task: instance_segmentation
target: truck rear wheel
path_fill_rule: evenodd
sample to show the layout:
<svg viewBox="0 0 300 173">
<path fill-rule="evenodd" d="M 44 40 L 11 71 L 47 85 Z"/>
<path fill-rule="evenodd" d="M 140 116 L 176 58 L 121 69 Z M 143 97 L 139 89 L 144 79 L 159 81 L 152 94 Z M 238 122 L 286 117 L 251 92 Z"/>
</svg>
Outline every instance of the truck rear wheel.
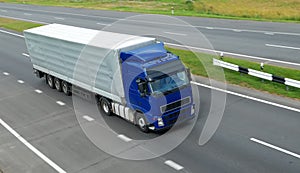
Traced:
<svg viewBox="0 0 300 173">
<path fill-rule="evenodd" d="M 109 101 L 105 98 L 100 98 L 100 102 L 99 102 L 101 110 L 105 113 L 105 115 L 109 116 L 112 115 L 111 109 L 111 105 Z"/>
<path fill-rule="evenodd" d="M 137 113 L 136 116 L 136 123 L 138 127 L 142 132 L 147 133 L 149 132 L 149 130 L 145 116 L 141 113 Z"/>
<path fill-rule="evenodd" d="M 53 76 L 52 76 L 48 74 L 47 73 L 46 80 L 46 81 L 49 87 L 53 89 L 54 89 L 55 85 L 54 87 L 54 83 Z"/>
<path fill-rule="evenodd" d="M 71 94 L 71 85 L 65 81 L 62 81 L 61 83 L 61 87 L 64 94 L 68 96 L 72 95 Z"/>
<path fill-rule="evenodd" d="M 57 91 L 61 92 L 62 91 L 61 80 L 57 78 L 54 78 L 54 84 Z"/>
</svg>

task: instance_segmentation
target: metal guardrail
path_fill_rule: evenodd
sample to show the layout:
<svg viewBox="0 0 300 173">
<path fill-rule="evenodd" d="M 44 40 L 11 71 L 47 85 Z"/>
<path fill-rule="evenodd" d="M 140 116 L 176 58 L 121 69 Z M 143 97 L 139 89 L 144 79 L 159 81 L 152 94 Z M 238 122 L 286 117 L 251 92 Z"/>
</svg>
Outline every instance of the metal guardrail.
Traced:
<svg viewBox="0 0 300 173">
<path fill-rule="evenodd" d="M 286 78 L 282 77 L 256 70 L 246 68 L 239 66 L 235 64 L 230 63 L 215 59 L 213 59 L 213 65 L 218 66 L 229 69 L 235 71 L 247 74 L 253 76 L 263 79 L 276 82 L 279 83 L 285 84 L 285 85 L 294 87 L 299 88 L 300 88 L 300 81 L 294 80 L 295 79 Z"/>
</svg>

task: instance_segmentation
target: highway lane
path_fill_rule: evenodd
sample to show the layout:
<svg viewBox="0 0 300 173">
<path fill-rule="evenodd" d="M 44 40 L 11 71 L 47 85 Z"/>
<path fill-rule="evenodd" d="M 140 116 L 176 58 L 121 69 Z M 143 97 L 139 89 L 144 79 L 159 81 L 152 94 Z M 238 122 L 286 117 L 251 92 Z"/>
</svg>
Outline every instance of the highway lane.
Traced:
<svg viewBox="0 0 300 173">
<path fill-rule="evenodd" d="M 96 29 L 109 28 L 112 23 L 119 21 L 119 26 L 112 31 L 133 34 L 138 34 L 140 31 L 152 33 L 155 31 L 169 37 L 179 37 L 190 46 L 202 47 L 224 51 L 255 56 L 298 63 L 300 63 L 299 56 L 299 50 L 286 48 L 291 47 L 299 48 L 300 24 L 263 22 L 226 20 L 186 17 L 176 17 L 188 23 L 189 23 L 206 36 L 207 39 L 211 42 L 212 46 L 199 43 L 201 36 L 196 32 L 192 32 L 185 24 L 165 19 L 160 21 L 155 19 L 155 22 L 146 20 L 131 18 L 138 13 L 126 13 L 107 11 L 79 9 L 52 7 L 46 7 L 9 4 L 2 3 L 0 6 L 0 16 L 7 16 L 50 23 L 60 23 Z M 267 44 L 287 46 L 284 48 L 266 46 Z M 125 22 L 122 20 L 129 16 L 129 21 Z"/>
<path fill-rule="evenodd" d="M 183 166 L 185 172 L 300 172 L 300 160 L 291 156 L 252 142 L 250 138 L 254 137 L 300 154 L 299 146 L 300 142 L 299 133 L 299 113 L 287 110 L 231 95 L 228 95 L 224 116 L 218 131 L 206 145 L 200 147 L 197 143 L 210 107 L 210 90 L 202 87 L 196 87 L 200 93 L 201 110 L 194 130 L 184 142 L 176 149 L 162 157 L 152 160 L 135 162 L 114 158 L 100 150 L 88 140 L 78 125 L 73 109 L 72 99 L 47 87 L 43 80 L 36 79 L 32 73 L 32 66 L 28 58 L 21 55 L 26 51 L 24 39 L 1 33 L 0 38 L 7 41 L 0 41 L 0 71 L 10 72 L 10 77 L 1 76 L 0 90 L 0 110 L 1 118 L 36 147 L 68 172 L 174 172 L 173 169 L 163 164 L 165 160 L 170 159 Z M 0 167 L 6 168 L 12 172 L 19 172 L 15 169 L 22 168 L 36 172 L 42 168 L 46 172 L 54 172 L 51 168 L 19 144 L 18 150 L 6 150 L 18 142 L 0 126 L 1 137 L 1 154 Z M 132 138 L 155 138 L 156 134 L 147 135 L 140 132 L 130 124 L 116 117 L 107 119 L 114 129 Z M 64 102 L 67 106 L 60 106 L 54 103 L 58 100 Z M 22 164 L 22 158 L 30 158 L 27 165 Z M 40 94 L 35 93 L 34 89 L 39 89 L 44 92 Z M 16 80 L 24 80 L 24 84 L 18 84 Z M 82 118 L 79 123 L 87 123 Z M 28 167 L 29 163 L 34 163 L 32 167 Z M 5 138 L 11 138 L 6 142 Z M 18 94 L 13 92 L 17 90 Z"/>
</svg>

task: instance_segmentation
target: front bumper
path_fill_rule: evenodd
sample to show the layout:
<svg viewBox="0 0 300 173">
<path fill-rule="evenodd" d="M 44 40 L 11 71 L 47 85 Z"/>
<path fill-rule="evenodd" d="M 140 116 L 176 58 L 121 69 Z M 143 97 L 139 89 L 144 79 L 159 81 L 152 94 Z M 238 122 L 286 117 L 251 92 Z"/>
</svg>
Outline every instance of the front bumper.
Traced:
<svg viewBox="0 0 300 173">
<path fill-rule="evenodd" d="M 186 106 L 170 112 L 162 114 L 163 127 L 158 121 L 156 121 L 148 126 L 150 130 L 158 131 L 170 128 L 171 127 L 176 124 L 180 124 L 184 122 L 194 118 L 195 116 L 194 104 L 193 104 Z"/>
</svg>

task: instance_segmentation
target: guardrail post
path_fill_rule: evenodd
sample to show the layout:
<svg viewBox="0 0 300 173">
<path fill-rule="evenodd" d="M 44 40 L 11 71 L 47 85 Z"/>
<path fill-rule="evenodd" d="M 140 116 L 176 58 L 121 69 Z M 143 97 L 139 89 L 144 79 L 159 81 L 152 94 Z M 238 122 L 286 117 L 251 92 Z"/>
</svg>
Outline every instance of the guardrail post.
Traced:
<svg viewBox="0 0 300 173">
<path fill-rule="evenodd" d="M 220 54 L 220 59 L 223 60 L 224 55 L 222 51 Z"/>
</svg>

